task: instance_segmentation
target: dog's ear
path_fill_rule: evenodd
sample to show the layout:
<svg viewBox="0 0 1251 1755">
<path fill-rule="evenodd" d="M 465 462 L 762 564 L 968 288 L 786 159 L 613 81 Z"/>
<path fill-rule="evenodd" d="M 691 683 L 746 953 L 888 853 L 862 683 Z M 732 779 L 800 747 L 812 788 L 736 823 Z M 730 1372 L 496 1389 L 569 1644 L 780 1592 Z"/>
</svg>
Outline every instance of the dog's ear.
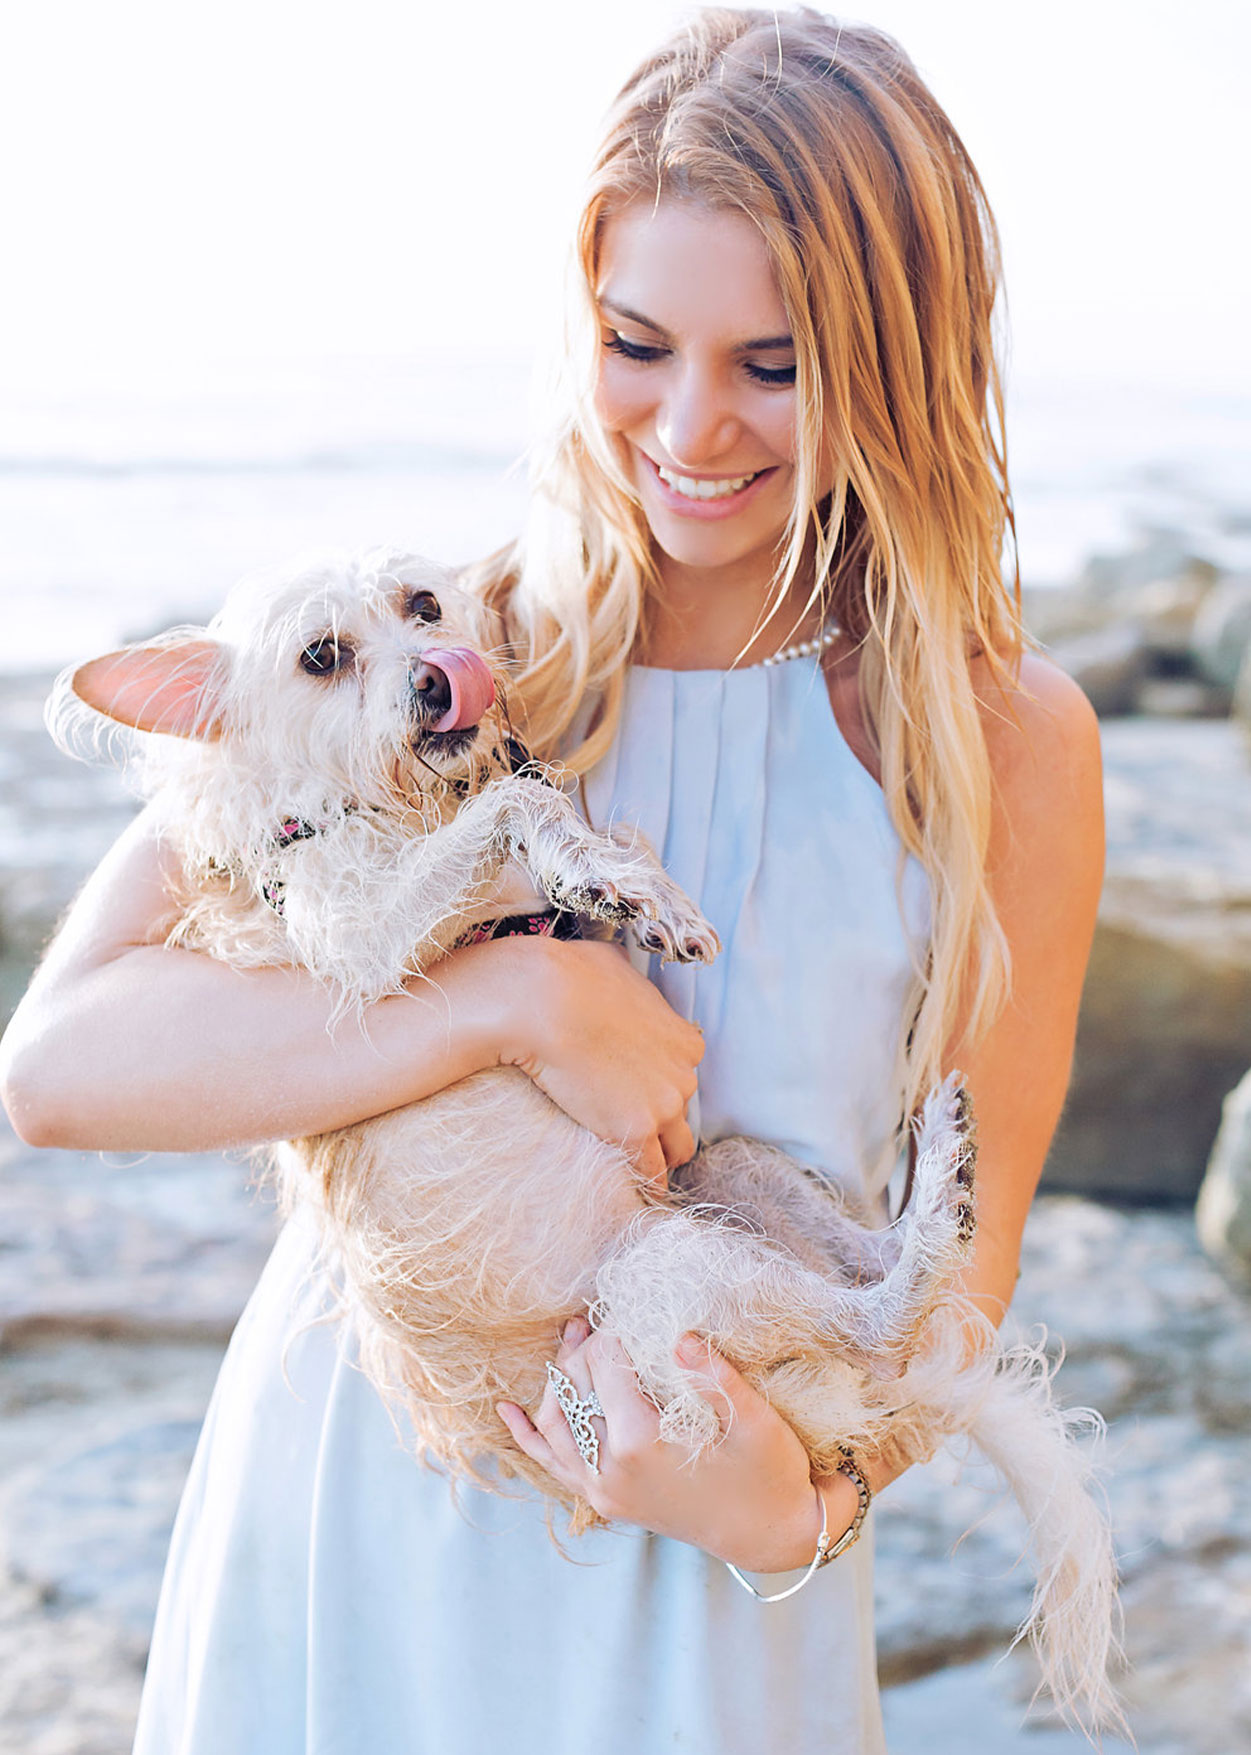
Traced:
<svg viewBox="0 0 1251 1755">
<path fill-rule="evenodd" d="M 229 659 L 226 648 L 204 637 L 129 647 L 88 662 L 72 674 L 72 690 L 85 703 L 107 717 L 134 729 L 208 741 L 221 735 L 220 694 Z"/>
</svg>

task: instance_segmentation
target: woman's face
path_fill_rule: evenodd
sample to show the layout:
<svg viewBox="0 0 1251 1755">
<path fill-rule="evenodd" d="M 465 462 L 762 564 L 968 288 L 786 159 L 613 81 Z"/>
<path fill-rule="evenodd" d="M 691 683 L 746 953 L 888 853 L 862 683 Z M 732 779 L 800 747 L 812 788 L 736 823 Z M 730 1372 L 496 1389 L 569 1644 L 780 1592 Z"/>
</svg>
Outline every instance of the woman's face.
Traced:
<svg viewBox="0 0 1251 1755">
<path fill-rule="evenodd" d="M 665 557 L 694 570 L 759 569 L 762 586 L 770 581 L 795 496 L 796 418 L 795 354 L 788 320 L 762 237 L 750 221 L 736 213 L 677 199 L 633 202 L 605 224 L 598 298 L 602 345 L 596 408 L 606 429 L 617 437 L 655 542 Z"/>
</svg>

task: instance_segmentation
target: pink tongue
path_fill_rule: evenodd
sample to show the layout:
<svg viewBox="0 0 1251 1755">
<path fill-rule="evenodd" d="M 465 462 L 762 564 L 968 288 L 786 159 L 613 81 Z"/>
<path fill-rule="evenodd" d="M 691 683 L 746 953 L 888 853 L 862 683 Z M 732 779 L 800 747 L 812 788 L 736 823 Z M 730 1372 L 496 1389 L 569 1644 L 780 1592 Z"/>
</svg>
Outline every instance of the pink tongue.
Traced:
<svg viewBox="0 0 1251 1755">
<path fill-rule="evenodd" d="M 428 648 L 421 653 L 422 661 L 440 670 L 447 677 L 451 702 L 449 708 L 431 728 L 438 733 L 477 726 L 495 699 L 494 681 L 486 664 L 476 652 L 468 649 L 453 649 Z"/>
</svg>

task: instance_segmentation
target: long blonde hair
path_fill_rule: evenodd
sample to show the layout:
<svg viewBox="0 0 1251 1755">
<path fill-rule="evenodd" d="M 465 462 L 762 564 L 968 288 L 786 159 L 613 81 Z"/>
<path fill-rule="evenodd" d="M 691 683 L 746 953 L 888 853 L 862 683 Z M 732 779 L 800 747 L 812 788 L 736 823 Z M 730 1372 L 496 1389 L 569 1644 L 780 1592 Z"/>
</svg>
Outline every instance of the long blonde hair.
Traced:
<svg viewBox="0 0 1251 1755">
<path fill-rule="evenodd" d="M 774 611 L 814 559 L 808 597 L 857 641 L 864 718 L 880 754 L 883 791 L 904 851 L 917 855 L 931 880 L 932 927 L 901 1075 L 907 1114 L 938 1075 L 952 1039 L 975 1040 L 1003 1001 L 1009 976 L 1007 948 L 987 887 L 992 782 L 970 661 L 978 655 L 1001 684 L 1014 678 L 1020 655 L 1019 586 L 1003 581 L 1003 548 L 1012 520 L 991 319 L 1001 278 L 996 231 L 978 175 L 949 120 L 892 38 L 812 12 L 705 10 L 635 71 L 610 114 L 579 227 L 567 350 L 569 381 L 562 418 L 535 468 L 533 521 L 522 542 L 480 569 L 480 584 L 500 608 L 520 662 L 517 686 L 534 749 L 584 771 L 600 757 L 615 731 L 627 663 L 645 645 L 648 597 L 659 588 L 650 538 L 636 494 L 592 408 L 601 330 L 594 298 L 605 222 L 633 200 L 677 197 L 747 216 L 767 243 L 798 358 L 797 496 L 775 579 Z M 602 703 L 590 735 L 568 750 L 574 717 L 589 694 Z M 834 492 L 818 501 L 817 458 L 838 459 Z"/>
</svg>

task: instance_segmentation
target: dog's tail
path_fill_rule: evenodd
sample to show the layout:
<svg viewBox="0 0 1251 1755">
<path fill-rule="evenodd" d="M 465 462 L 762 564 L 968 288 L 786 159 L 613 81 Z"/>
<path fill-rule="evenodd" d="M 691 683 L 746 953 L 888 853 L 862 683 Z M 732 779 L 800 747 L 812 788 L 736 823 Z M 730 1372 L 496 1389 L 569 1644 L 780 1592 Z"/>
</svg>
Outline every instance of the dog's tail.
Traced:
<svg viewBox="0 0 1251 1755">
<path fill-rule="evenodd" d="M 1023 1344 L 1002 1352 L 965 1429 L 1010 1488 L 1028 1521 L 1030 1550 L 1036 1582 L 1032 1606 L 1013 1643 L 1029 1637 L 1041 1665 L 1042 1682 L 1063 1714 L 1091 1736 L 1100 1728 L 1128 1730 L 1107 1670 L 1120 1653 L 1116 1563 L 1109 1521 L 1102 1506 L 1089 1446 L 1075 1442 L 1081 1436 L 1102 1437 L 1103 1421 L 1092 1409 L 1062 1410 L 1053 1399 L 1051 1385 L 1054 1368 L 1040 1345 Z"/>
</svg>

